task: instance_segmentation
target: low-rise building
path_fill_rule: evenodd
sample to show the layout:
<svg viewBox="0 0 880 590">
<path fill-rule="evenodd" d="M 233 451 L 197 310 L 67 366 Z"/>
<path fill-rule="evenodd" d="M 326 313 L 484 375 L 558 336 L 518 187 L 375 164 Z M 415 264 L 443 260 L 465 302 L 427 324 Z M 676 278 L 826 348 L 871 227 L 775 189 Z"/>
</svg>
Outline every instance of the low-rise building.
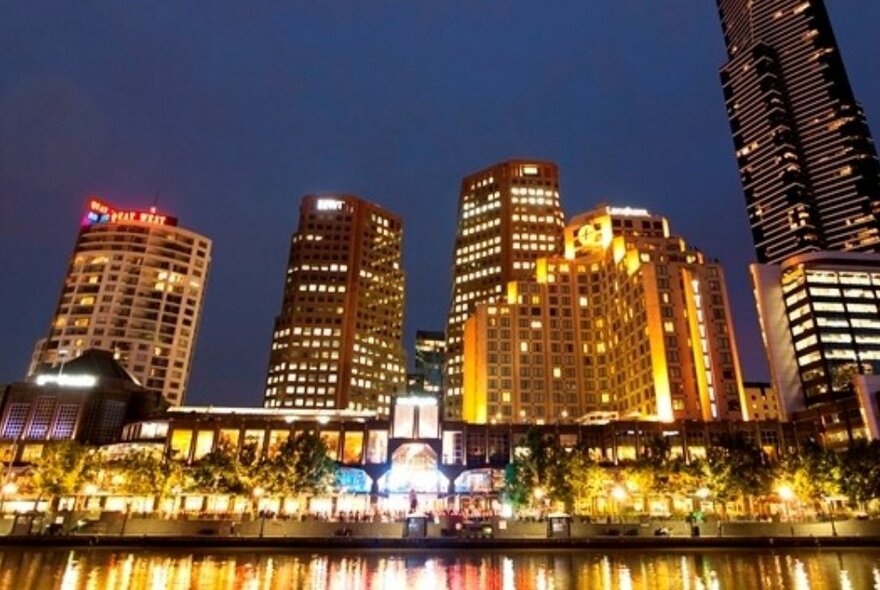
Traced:
<svg viewBox="0 0 880 590">
<path fill-rule="evenodd" d="M 104 445 L 120 440 L 124 425 L 162 412 L 168 405 L 160 392 L 144 388 L 113 356 L 111 352 L 91 349 L 62 366 L 57 371 L 36 374 L 27 381 L 9 384 L 3 389 L 3 399 L 0 405 L 0 446 L 3 462 L 32 462 L 40 457 L 46 444 L 59 441 L 75 440 L 85 444 Z"/>
</svg>

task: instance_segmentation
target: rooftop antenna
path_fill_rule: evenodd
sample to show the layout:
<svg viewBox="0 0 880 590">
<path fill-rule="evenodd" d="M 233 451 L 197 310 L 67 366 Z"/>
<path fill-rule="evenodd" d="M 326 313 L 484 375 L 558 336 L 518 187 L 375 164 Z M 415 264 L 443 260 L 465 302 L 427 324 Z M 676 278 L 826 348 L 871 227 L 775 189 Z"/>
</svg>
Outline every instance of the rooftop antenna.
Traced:
<svg viewBox="0 0 880 590">
<path fill-rule="evenodd" d="M 151 208 L 151 213 L 155 213 L 157 209 L 159 197 L 160 195 L 161 189 L 157 189 L 157 190 L 154 196 L 153 204 Z"/>
</svg>

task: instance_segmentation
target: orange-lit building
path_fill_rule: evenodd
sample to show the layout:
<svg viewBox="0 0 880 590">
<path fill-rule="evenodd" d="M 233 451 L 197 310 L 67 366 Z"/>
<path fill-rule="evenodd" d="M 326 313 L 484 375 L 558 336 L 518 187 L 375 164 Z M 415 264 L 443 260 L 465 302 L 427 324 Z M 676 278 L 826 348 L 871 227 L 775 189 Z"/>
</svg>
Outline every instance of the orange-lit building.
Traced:
<svg viewBox="0 0 880 590">
<path fill-rule="evenodd" d="M 640 209 L 603 207 L 575 217 L 565 230 L 565 255 L 539 259 L 534 278 L 509 282 L 504 300 L 478 305 L 464 330 L 464 419 L 469 422 L 508 421 L 552 422 L 604 416 L 660 420 L 691 419 L 709 420 L 745 418 L 742 402 L 742 382 L 722 267 L 669 232 L 667 219 Z"/>
<path fill-rule="evenodd" d="M 307 195 L 301 202 L 298 229 L 292 237 L 281 312 L 276 319 L 273 333 L 264 405 L 269 408 L 322 408 L 370 410 L 387 415 L 393 395 L 405 388 L 405 356 L 402 344 L 405 276 L 401 267 L 402 247 L 402 222 L 398 217 L 354 195 Z"/>
<path fill-rule="evenodd" d="M 560 203 L 558 167 L 550 162 L 531 160 L 508 160 L 467 176 L 462 181 L 459 202 L 457 233 L 455 243 L 451 298 L 446 330 L 446 368 L 444 410 L 447 417 L 460 417 L 462 412 L 463 356 L 463 334 L 465 322 L 479 303 L 504 299 L 507 282 L 533 276 L 537 258 L 562 254 L 564 217 Z"/>
<path fill-rule="evenodd" d="M 190 373 L 211 256 L 211 241 L 201 235 L 178 226 L 177 219 L 151 209 L 145 210 L 126 210 L 111 205 L 97 198 L 90 198 L 88 203 L 48 336 L 36 343 L 29 374 L 51 366 L 63 372 L 63 364 L 91 348 L 111 351 L 116 359 L 146 388 L 160 392 L 169 403 L 176 406 L 183 402 Z"/>
</svg>

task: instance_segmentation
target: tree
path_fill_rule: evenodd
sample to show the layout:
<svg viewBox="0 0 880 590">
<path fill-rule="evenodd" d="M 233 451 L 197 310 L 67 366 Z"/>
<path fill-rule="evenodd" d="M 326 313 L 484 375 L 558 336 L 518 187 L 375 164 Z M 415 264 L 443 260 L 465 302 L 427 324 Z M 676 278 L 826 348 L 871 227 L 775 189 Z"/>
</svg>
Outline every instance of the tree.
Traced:
<svg viewBox="0 0 880 590">
<path fill-rule="evenodd" d="M 751 512 L 751 501 L 754 497 L 763 496 L 769 493 L 774 477 L 773 469 L 766 454 L 751 441 L 739 433 L 722 437 L 718 444 L 709 447 L 703 464 L 705 481 L 712 494 L 724 507 L 728 501 L 740 496 L 744 498 L 747 504 L 747 511 Z"/>
<path fill-rule="evenodd" d="M 880 498 L 880 441 L 872 441 L 868 443 L 857 441 L 843 454 L 841 469 L 841 488 L 851 501 L 863 507 L 865 503 Z"/>
<path fill-rule="evenodd" d="M 188 472 L 193 487 L 196 491 L 213 493 L 236 494 L 247 493 L 250 489 L 248 473 L 235 453 L 230 447 L 222 445 L 216 447 L 200 459 L 194 462 Z"/>
<path fill-rule="evenodd" d="M 528 505 L 531 501 L 535 483 L 534 472 L 530 463 L 522 457 L 517 457 L 505 467 L 504 474 L 504 481 L 503 494 L 509 504 L 517 511 Z"/>
<path fill-rule="evenodd" d="M 113 474 L 111 482 L 118 473 L 121 480 L 121 490 L 130 495 L 146 495 L 154 497 L 155 502 L 160 503 L 165 498 L 170 496 L 176 487 L 182 487 L 184 480 L 183 468 L 179 462 L 171 460 L 147 449 L 128 453 L 122 457 L 108 464 L 109 471 Z"/>
<path fill-rule="evenodd" d="M 603 477 L 597 476 L 600 470 L 588 457 L 585 450 L 579 448 L 567 449 L 553 444 L 539 431 L 531 428 L 526 434 L 522 443 L 522 448 L 505 470 L 504 494 L 508 502 L 517 510 L 531 504 L 535 500 L 540 500 L 543 509 L 545 501 L 562 505 L 567 510 L 572 510 L 576 504 L 596 495 L 597 481 L 604 481 Z"/>
<path fill-rule="evenodd" d="M 606 491 L 608 476 L 607 471 L 590 459 L 586 453 L 578 449 L 570 454 L 570 459 L 567 466 L 568 470 L 568 483 L 571 495 L 571 511 L 576 514 L 583 514 L 585 506 L 589 506 L 592 513 L 592 504 L 594 499 L 603 495 Z"/>
<path fill-rule="evenodd" d="M 533 428 L 529 428 L 522 442 L 522 448 L 518 450 L 512 462 L 508 464 L 504 471 L 504 494 L 510 504 L 517 510 L 532 503 L 535 498 L 535 493 L 539 488 L 542 493 L 542 498 L 553 499 L 558 495 L 550 484 L 559 484 L 558 477 L 550 481 L 550 468 L 558 459 L 556 449 L 550 445 L 544 435 Z"/>
<path fill-rule="evenodd" d="M 75 441 L 67 441 L 49 445 L 44 448 L 42 455 L 31 467 L 31 483 L 39 493 L 37 503 L 41 497 L 47 496 L 51 498 L 51 511 L 56 510 L 58 501 L 61 496 L 78 494 L 86 483 L 93 481 L 97 473 L 99 460 L 95 449 L 84 446 Z"/>
<path fill-rule="evenodd" d="M 786 484 L 790 485 L 795 495 L 799 498 L 824 506 L 825 499 L 838 495 L 842 492 L 842 470 L 841 457 L 835 452 L 827 449 L 814 442 L 808 442 L 799 454 L 790 455 L 783 460 L 779 466 L 778 477 L 780 484 Z"/>
<path fill-rule="evenodd" d="M 272 493 L 285 496 L 298 495 L 312 495 L 326 492 L 335 483 L 337 468 L 335 463 L 330 457 L 328 447 L 323 439 L 315 432 L 308 431 L 298 433 L 281 444 L 275 454 L 260 461 L 256 469 L 255 481 L 262 487 Z"/>
</svg>

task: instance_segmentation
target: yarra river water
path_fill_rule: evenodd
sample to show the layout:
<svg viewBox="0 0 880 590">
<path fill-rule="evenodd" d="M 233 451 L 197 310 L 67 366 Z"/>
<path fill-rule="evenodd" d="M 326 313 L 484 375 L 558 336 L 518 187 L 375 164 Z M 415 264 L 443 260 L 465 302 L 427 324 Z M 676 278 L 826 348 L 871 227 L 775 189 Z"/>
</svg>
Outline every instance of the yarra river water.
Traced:
<svg viewBox="0 0 880 590">
<path fill-rule="evenodd" d="M 546 551 L 436 551 L 424 552 L 346 551 L 216 550 L 22 549 L 0 549 L 0 590 L 56 589 L 238 589 L 349 589 L 368 588 L 448 590 L 578 589 L 657 590 L 747 589 L 778 588 L 798 590 L 842 589 L 847 590 L 880 589 L 880 549 L 806 550 L 780 550 Z"/>
</svg>

